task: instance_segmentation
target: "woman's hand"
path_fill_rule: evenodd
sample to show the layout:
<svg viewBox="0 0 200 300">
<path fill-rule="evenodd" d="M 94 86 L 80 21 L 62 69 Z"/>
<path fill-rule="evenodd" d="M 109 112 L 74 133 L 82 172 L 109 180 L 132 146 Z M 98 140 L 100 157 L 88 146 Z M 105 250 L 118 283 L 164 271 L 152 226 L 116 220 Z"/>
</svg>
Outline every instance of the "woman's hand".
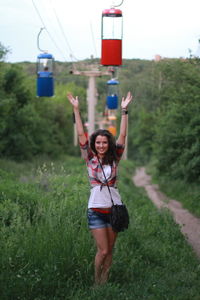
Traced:
<svg viewBox="0 0 200 300">
<path fill-rule="evenodd" d="M 75 99 L 71 93 L 69 93 L 68 92 L 67 97 L 74 108 L 77 109 L 79 108 L 79 101 L 78 96 L 75 97 Z"/>
<path fill-rule="evenodd" d="M 129 104 L 132 100 L 133 98 L 131 92 L 130 94 L 130 90 L 127 94 L 126 98 L 124 97 L 122 98 L 121 107 L 123 109 L 127 109 L 127 108 Z"/>
</svg>

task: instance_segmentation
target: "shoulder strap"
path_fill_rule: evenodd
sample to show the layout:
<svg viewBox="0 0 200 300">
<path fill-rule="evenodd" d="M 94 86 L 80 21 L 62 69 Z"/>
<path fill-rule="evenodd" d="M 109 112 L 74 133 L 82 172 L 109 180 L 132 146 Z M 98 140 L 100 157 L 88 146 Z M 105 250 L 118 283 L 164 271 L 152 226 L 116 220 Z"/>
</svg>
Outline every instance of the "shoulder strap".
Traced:
<svg viewBox="0 0 200 300">
<path fill-rule="evenodd" d="M 102 170 L 106 183 L 110 196 L 112 203 L 114 206 L 114 201 L 113 201 L 111 193 L 110 188 L 108 184 L 107 178 L 106 178 L 104 170 L 102 165 L 98 157 L 97 155 L 97 157 L 98 161 Z"/>
</svg>

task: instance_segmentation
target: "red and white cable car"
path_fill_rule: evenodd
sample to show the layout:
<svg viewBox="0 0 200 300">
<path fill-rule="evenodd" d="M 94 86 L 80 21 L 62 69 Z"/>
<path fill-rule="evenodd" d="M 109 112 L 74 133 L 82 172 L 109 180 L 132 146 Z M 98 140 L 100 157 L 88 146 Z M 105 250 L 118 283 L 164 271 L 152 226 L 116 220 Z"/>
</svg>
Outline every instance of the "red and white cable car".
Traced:
<svg viewBox="0 0 200 300">
<path fill-rule="evenodd" d="M 111 9 L 107 9 L 103 10 L 102 15 L 102 21 L 101 36 L 102 40 L 101 55 L 101 65 L 106 66 L 118 66 L 122 65 L 122 38 L 123 24 L 122 11 L 119 9 L 113 8 L 109 8 Z"/>
</svg>

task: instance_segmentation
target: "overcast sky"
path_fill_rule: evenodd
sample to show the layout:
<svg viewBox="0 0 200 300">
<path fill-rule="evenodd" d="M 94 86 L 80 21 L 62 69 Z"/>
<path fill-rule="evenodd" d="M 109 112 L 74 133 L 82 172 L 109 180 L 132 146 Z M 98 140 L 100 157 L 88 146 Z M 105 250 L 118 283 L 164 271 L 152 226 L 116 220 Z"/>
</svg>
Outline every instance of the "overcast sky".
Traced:
<svg viewBox="0 0 200 300">
<path fill-rule="evenodd" d="M 92 55 L 99 58 L 101 54 L 101 18 L 102 10 L 110 7 L 112 3 L 118 4 L 122 1 L 101 0 L 0 0 L 0 42 L 5 46 L 10 48 L 12 52 L 7 57 L 7 61 L 13 62 L 26 61 L 36 61 L 37 56 L 40 52 L 37 46 L 37 36 L 41 28 L 45 26 L 47 30 L 43 30 L 40 36 L 40 48 L 53 54 L 56 60 L 63 61 L 69 61 L 74 60 L 72 56 L 80 60 L 88 58 Z M 197 54 L 200 36 L 200 23 L 199 19 L 200 5 L 200 0 L 124 0 L 120 8 L 123 14 L 123 58 L 128 58 L 153 59 L 156 54 L 166 57 L 189 57 L 189 48 L 193 54 Z"/>
</svg>

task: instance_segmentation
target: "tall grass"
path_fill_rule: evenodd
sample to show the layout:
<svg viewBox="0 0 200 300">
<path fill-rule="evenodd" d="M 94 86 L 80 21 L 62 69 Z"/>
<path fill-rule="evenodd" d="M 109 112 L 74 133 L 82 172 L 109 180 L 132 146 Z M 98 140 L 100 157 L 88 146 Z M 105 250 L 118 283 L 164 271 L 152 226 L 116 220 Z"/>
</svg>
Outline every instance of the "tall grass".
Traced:
<svg viewBox="0 0 200 300">
<path fill-rule="evenodd" d="M 122 197 L 129 208 L 130 216 L 130 227 L 126 232 L 120 233 L 115 248 L 109 283 L 97 289 L 93 289 L 93 261 L 95 253 L 94 243 L 87 229 L 86 212 L 89 188 L 85 166 L 83 160 L 67 157 L 61 161 L 50 162 L 50 161 L 20 164 L 1 160 L 0 179 L 0 258 L 0 300 L 11 300 L 55 300 L 62 299 L 79 300 L 110 299 L 131 300 L 136 299 L 161 300 L 165 299 L 174 300 L 199 300 L 200 290 L 199 284 L 200 264 L 198 260 L 180 232 L 178 225 L 174 224 L 171 215 L 165 210 L 158 212 L 148 199 L 142 189 L 135 188 L 131 178 L 134 171 L 134 165 L 128 161 L 121 162 L 119 187 Z"/>
</svg>

